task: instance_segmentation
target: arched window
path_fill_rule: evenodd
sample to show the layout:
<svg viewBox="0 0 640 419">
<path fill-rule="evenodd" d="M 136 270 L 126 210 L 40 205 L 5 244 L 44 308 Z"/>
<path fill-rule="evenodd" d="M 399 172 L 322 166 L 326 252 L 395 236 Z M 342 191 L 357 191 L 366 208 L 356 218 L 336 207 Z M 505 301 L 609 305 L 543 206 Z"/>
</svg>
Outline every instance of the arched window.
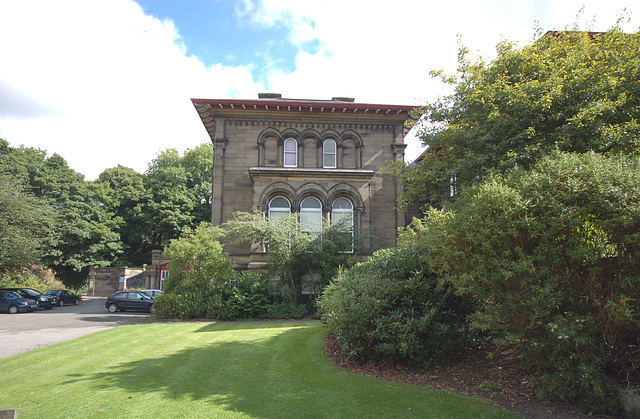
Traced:
<svg viewBox="0 0 640 419">
<path fill-rule="evenodd" d="M 353 212 L 353 205 L 351 201 L 345 198 L 338 198 L 332 202 L 332 208 L 331 223 L 339 228 L 345 235 L 351 244 L 346 250 L 346 252 L 353 252 L 354 225 Z"/>
<path fill-rule="evenodd" d="M 300 229 L 304 232 L 322 232 L 322 204 L 317 198 L 311 197 L 307 197 L 302 202 L 300 208 Z"/>
<path fill-rule="evenodd" d="M 285 140 L 284 145 L 284 167 L 297 167 L 297 159 L 298 145 L 295 139 L 290 138 Z"/>
<path fill-rule="evenodd" d="M 275 197 L 269 202 L 268 213 L 268 217 L 269 221 L 275 220 L 279 218 L 285 217 L 291 214 L 291 210 L 290 203 L 286 198 L 282 197 Z"/>
<path fill-rule="evenodd" d="M 324 141 L 323 146 L 323 168 L 336 168 L 336 142 L 331 139 Z"/>
</svg>

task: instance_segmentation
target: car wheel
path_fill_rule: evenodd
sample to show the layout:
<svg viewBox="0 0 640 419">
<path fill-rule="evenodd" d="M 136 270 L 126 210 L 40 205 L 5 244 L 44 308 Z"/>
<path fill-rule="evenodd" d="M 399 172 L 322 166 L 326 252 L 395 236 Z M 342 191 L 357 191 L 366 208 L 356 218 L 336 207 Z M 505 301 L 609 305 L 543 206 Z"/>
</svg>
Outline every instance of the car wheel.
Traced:
<svg viewBox="0 0 640 419">
<path fill-rule="evenodd" d="M 77 299 L 74 301 L 74 305 L 78 305 L 80 303 L 79 299 Z"/>
<path fill-rule="evenodd" d="M 14 314 L 18 313 L 18 307 L 13 305 L 11 306 L 10 306 L 8 311 L 10 314 Z"/>
<path fill-rule="evenodd" d="M 61 300 L 58 305 L 59 307 L 63 307 L 64 306 L 64 302 L 65 301 Z"/>
<path fill-rule="evenodd" d="M 154 305 L 151 305 L 149 306 L 147 311 L 152 314 L 156 311 L 155 310 L 153 306 Z"/>
<path fill-rule="evenodd" d="M 108 305 L 108 311 L 112 313 L 114 313 L 118 311 L 118 307 L 117 304 L 113 303 Z"/>
</svg>

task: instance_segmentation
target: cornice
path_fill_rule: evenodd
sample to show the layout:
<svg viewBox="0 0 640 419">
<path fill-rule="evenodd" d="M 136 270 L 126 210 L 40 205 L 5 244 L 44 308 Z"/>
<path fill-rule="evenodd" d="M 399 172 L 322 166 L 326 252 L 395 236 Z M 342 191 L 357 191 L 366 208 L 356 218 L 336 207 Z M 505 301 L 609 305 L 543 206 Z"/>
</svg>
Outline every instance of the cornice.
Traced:
<svg viewBox="0 0 640 419">
<path fill-rule="evenodd" d="M 256 178 L 265 177 L 292 177 L 313 178 L 354 179 L 372 179 L 376 173 L 372 170 L 364 169 L 331 169 L 309 168 L 294 168 L 272 167 L 251 167 L 248 171 L 252 180 Z"/>
<path fill-rule="evenodd" d="M 267 100 L 251 100 L 191 99 L 211 139 L 215 138 L 216 132 L 216 120 L 221 118 L 246 121 L 255 120 L 264 121 L 266 116 L 268 122 L 288 123 L 347 124 L 356 124 L 362 126 L 395 126 L 399 123 L 403 125 L 403 132 L 405 136 L 420 116 L 413 106 L 368 104 L 333 101 L 299 101 L 283 100 L 279 101 Z"/>
<path fill-rule="evenodd" d="M 299 130 L 312 129 L 321 131 L 328 130 L 344 131 L 349 130 L 360 131 L 364 130 L 375 131 L 392 131 L 396 126 L 396 124 L 390 123 L 381 123 L 378 121 L 369 121 L 360 119 L 358 122 L 334 121 L 310 120 L 274 119 L 230 118 L 224 118 L 224 124 L 225 128 L 231 126 L 242 127 L 242 126 L 262 128 L 272 128 L 280 130 L 291 128 Z M 220 115 L 215 115 L 216 119 Z"/>
</svg>

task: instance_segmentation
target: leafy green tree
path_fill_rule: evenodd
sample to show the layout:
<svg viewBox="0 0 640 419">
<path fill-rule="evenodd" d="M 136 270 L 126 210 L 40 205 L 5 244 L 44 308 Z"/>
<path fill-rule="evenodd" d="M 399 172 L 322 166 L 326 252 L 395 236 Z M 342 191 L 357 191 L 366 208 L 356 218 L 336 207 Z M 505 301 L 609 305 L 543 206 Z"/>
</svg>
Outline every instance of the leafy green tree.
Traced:
<svg viewBox="0 0 640 419">
<path fill-rule="evenodd" d="M 187 176 L 187 189 L 193 193 L 194 203 L 193 215 L 196 223 L 211 220 L 212 188 L 212 169 L 214 148 L 210 141 L 198 146 L 193 149 L 189 149 L 183 154 L 182 163 Z"/>
<path fill-rule="evenodd" d="M 213 158 L 213 149 L 210 145 L 204 144 L 192 150 L 187 150 L 182 157 L 176 149 L 167 149 L 159 153 L 156 158 L 150 164 L 144 176 L 144 183 L 150 197 L 144 209 L 141 222 L 146 226 L 149 233 L 151 247 L 161 249 L 165 243 L 180 236 L 181 231 L 186 227 L 194 228 L 204 221 L 210 222 L 211 186 L 212 182 L 211 173 L 211 166 Z"/>
<path fill-rule="evenodd" d="M 48 234 L 55 226 L 55 220 L 50 207 L 43 204 L 30 193 L 24 190 L 23 185 L 16 182 L 12 176 L 2 173 L 0 177 L 0 277 L 5 278 L 16 275 L 29 270 L 33 267 L 41 265 L 41 258 L 44 251 L 43 244 Z"/>
<path fill-rule="evenodd" d="M 40 150 L 22 147 L 13 148 L 3 141 L 0 157 L 0 164 L 25 191 L 32 194 L 40 204 L 48 206 L 56 220 L 54 226 L 42 240 L 43 260 L 44 265 L 54 270 L 57 276 L 69 286 L 80 288 L 86 279 L 86 272 L 90 266 L 106 266 L 122 251 L 119 236 L 114 230 L 116 224 L 112 213 L 108 212 L 88 187 L 83 176 L 70 168 L 65 160 L 57 154 L 47 157 L 46 153 Z"/>
<path fill-rule="evenodd" d="M 224 233 L 218 228 L 214 227 L 209 223 L 203 223 L 194 230 L 186 228 L 181 237 L 170 241 L 169 245 L 164 250 L 165 254 L 170 260 L 170 277 L 165 283 L 165 292 L 180 295 L 180 300 L 172 302 L 179 308 L 171 311 L 179 311 L 182 318 L 191 318 L 204 317 L 207 313 L 209 306 L 221 302 L 223 288 L 229 283 L 234 271 L 234 264 L 229 255 L 223 252 L 223 246 L 219 241 Z M 160 307 L 163 312 L 166 307 Z M 171 303 L 168 298 L 167 304 Z"/>
<path fill-rule="evenodd" d="M 113 265 L 130 266 L 141 266 L 149 261 L 151 257 L 151 249 L 148 229 L 145 220 L 145 212 L 150 196 L 144 184 L 144 176 L 132 169 L 120 166 L 107 169 L 101 173 L 96 181 L 92 183 L 95 193 L 103 204 L 106 210 L 114 214 L 114 220 L 117 224 L 116 231 L 120 236 L 123 247 L 123 253 L 112 262 Z"/>
<path fill-rule="evenodd" d="M 344 228 L 338 225 L 324 225 L 322 232 L 301 232 L 298 218 L 296 214 L 270 221 L 259 211 L 253 212 L 236 212 L 233 219 L 222 225 L 228 237 L 235 242 L 253 246 L 257 246 L 256 250 L 265 250 L 270 266 L 270 275 L 278 279 L 284 298 L 292 299 L 300 295 L 303 287 L 308 287 L 312 293 L 319 294 L 335 275 L 340 267 L 349 263 L 355 258 L 356 254 L 351 251 L 358 246 L 359 239 L 343 232 Z"/>
<path fill-rule="evenodd" d="M 453 87 L 453 93 L 424 107 L 424 123 L 419 132 L 422 143 L 430 149 L 418 164 L 411 166 L 394 165 L 392 169 L 405 185 L 404 204 L 409 203 L 421 196 L 430 196 L 438 203 L 448 196 L 452 175 L 459 189 L 485 178 L 489 172 L 503 172 L 515 166 L 529 168 L 551 151 L 581 152 L 593 151 L 612 155 L 629 153 L 637 154 L 640 146 L 640 32 L 625 34 L 614 28 L 605 33 L 591 33 L 576 31 L 540 35 L 533 44 L 520 48 L 507 41 L 498 44 L 496 58 L 489 62 L 481 60 L 470 62 L 466 48 L 460 48 L 457 75 L 445 78 L 440 71 L 434 74 Z"/>
<path fill-rule="evenodd" d="M 596 153 L 554 153 L 527 170 L 516 168 L 504 175 L 490 175 L 485 182 L 468 188 L 445 210 L 430 210 L 424 220 L 416 220 L 403 236 L 417 235 L 425 260 L 462 293 L 476 295 L 485 305 L 472 317 L 475 328 L 494 332 L 499 341 L 510 344 L 532 366 L 540 394 L 572 401 L 587 410 L 613 411 L 617 409 L 616 391 L 619 385 L 636 387 L 640 376 L 640 249 L 640 176 L 637 159 L 606 158 Z"/>
</svg>

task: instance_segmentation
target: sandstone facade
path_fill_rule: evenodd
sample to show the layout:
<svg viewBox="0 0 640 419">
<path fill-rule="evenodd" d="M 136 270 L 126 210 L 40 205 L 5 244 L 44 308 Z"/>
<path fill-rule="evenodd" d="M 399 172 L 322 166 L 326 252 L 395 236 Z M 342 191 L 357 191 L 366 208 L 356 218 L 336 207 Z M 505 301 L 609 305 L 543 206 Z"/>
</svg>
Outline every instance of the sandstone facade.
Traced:
<svg viewBox="0 0 640 419">
<path fill-rule="evenodd" d="M 218 225 L 228 221 L 236 211 L 262 210 L 266 217 L 278 210 L 273 205 L 288 205 L 289 212 L 299 212 L 310 206 L 321 212 L 324 219 L 335 217 L 340 205 L 352 213 L 354 233 L 369 231 L 371 236 L 364 253 L 395 245 L 397 228 L 405 225 L 405 216 L 396 209 L 396 202 L 402 188 L 399 183 L 379 171 L 390 162 L 404 160 L 404 137 L 408 131 L 407 121 L 411 119 L 412 106 L 382 105 L 356 103 L 350 98 L 335 98 L 327 101 L 283 99 L 278 95 L 265 95 L 258 100 L 212 99 L 191 99 L 215 147 L 212 223 Z M 248 247 L 228 245 L 226 249 L 241 266 L 250 269 L 264 267 L 264 255 Z"/>
</svg>

